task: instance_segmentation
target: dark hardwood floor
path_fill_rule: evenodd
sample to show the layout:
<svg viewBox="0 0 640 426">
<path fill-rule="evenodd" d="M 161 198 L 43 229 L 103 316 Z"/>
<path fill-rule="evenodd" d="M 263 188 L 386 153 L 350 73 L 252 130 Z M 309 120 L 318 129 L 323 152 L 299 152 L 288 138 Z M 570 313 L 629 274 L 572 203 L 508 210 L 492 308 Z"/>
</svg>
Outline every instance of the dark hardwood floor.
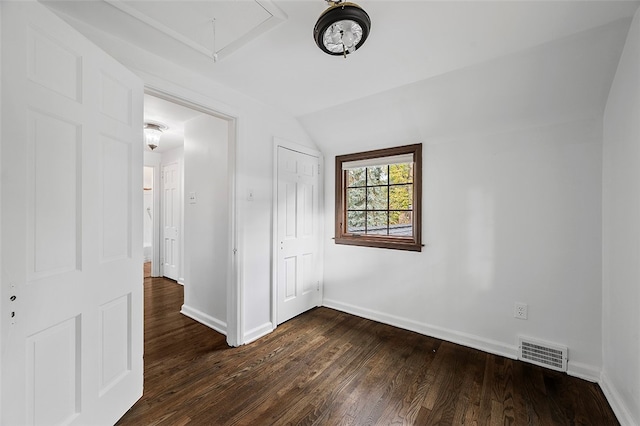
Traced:
<svg viewBox="0 0 640 426">
<path fill-rule="evenodd" d="M 146 278 L 145 284 L 145 393 L 141 400 L 119 421 L 118 425 L 283 425 L 291 424 L 354 425 L 618 425 L 615 417 L 598 385 L 543 368 L 497 356 L 324 308 L 314 309 L 279 326 L 276 331 L 251 344 L 235 348 L 228 347 L 223 336 L 179 313 L 183 295 L 181 286 L 172 281 L 159 278 Z"/>
</svg>

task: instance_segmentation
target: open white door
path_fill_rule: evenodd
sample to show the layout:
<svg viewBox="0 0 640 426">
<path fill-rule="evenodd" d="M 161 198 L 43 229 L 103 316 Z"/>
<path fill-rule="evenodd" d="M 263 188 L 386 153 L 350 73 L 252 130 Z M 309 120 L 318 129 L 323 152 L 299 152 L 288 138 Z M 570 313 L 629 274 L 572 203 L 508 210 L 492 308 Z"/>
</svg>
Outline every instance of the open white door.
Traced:
<svg viewBox="0 0 640 426">
<path fill-rule="evenodd" d="M 319 175 L 319 158 L 279 146 L 277 150 L 277 266 L 276 270 L 277 290 L 277 325 L 320 304 L 320 296 L 318 263 L 319 253 L 318 243 L 319 227 Z"/>
<path fill-rule="evenodd" d="M 142 82 L 38 2 L 1 2 L 2 32 L 1 240 L 2 358 L 1 425 L 65 424 L 76 425 L 114 424 L 142 394 L 143 377 L 142 258 Z"/>
</svg>

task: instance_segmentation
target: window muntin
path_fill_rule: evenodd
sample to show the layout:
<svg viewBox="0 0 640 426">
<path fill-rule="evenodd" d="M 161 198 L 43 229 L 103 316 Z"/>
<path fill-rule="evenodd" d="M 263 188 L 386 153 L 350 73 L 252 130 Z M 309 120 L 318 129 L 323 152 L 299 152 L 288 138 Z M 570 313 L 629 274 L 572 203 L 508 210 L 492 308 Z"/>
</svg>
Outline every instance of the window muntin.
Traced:
<svg viewBox="0 0 640 426">
<path fill-rule="evenodd" d="M 336 243 L 400 249 L 417 251 L 421 251 L 420 219 L 421 189 L 421 144 L 412 145 L 340 156 L 336 156 Z"/>
<path fill-rule="evenodd" d="M 347 176 L 347 184 L 345 202 L 347 217 L 346 233 L 365 235 L 391 235 L 401 237 L 412 237 L 413 233 L 412 215 L 413 211 L 413 162 L 409 163 L 390 164 L 379 166 L 364 167 L 346 170 Z"/>
</svg>

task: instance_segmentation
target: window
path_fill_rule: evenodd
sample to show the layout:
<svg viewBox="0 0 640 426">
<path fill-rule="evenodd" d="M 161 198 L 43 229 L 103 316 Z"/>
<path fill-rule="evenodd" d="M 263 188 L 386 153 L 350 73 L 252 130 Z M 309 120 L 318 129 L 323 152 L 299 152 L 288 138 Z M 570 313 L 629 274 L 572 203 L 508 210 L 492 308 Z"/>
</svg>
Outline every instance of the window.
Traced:
<svg viewBox="0 0 640 426">
<path fill-rule="evenodd" d="M 422 144 L 410 145 L 346 155 L 336 156 L 335 244 L 343 244 L 415 251 L 421 251 L 421 182 Z"/>
</svg>

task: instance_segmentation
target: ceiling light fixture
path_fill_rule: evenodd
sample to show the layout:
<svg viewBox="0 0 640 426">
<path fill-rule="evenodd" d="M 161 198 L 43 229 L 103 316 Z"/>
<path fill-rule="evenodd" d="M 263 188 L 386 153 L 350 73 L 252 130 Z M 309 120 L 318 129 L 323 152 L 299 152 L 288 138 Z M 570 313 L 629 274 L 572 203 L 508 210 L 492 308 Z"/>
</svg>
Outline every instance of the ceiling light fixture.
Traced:
<svg viewBox="0 0 640 426">
<path fill-rule="evenodd" d="M 314 39 L 319 48 L 328 54 L 337 56 L 342 54 L 345 58 L 363 45 L 369 34 L 371 26 L 371 21 L 367 13 L 357 4 L 340 0 L 325 0 L 332 5 L 322 13 L 314 27 Z"/>
<path fill-rule="evenodd" d="M 152 151 L 158 147 L 160 139 L 163 131 L 169 130 L 167 126 L 161 123 L 155 122 L 144 122 L 144 135 L 145 143 Z"/>
</svg>

